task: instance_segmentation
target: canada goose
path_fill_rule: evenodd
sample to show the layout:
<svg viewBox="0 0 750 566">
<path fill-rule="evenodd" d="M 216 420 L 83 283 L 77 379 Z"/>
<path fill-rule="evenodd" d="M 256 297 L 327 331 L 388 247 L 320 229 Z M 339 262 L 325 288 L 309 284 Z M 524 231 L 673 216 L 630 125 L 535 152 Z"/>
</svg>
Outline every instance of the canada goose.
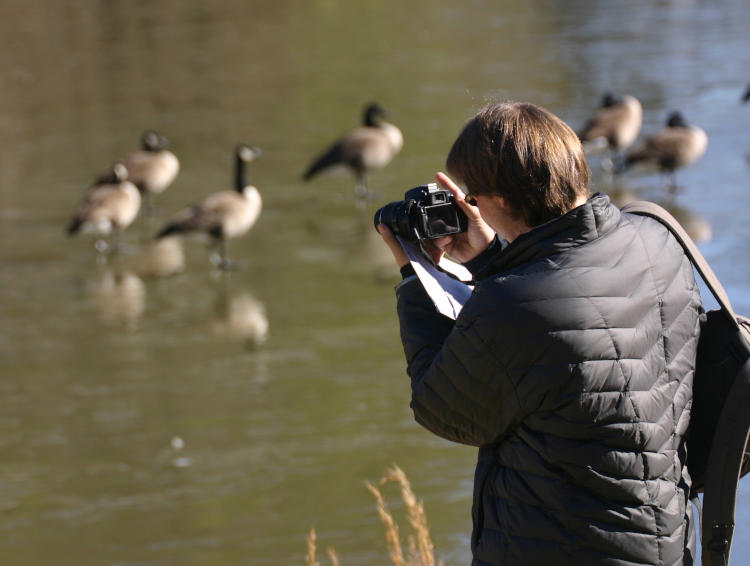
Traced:
<svg viewBox="0 0 750 566">
<path fill-rule="evenodd" d="M 605 93 L 600 106 L 595 115 L 584 127 L 578 135 L 582 143 L 597 142 L 606 146 L 610 154 L 610 160 L 602 164 L 610 170 L 613 164 L 619 159 L 620 153 L 631 145 L 637 137 L 640 131 L 642 123 L 642 105 L 633 95 L 626 95 L 618 97 L 610 93 Z"/>
<path fill-rule="evenodd" d="M 142 134 L 142 149 L 131 153 L 122 160 L 129 173 L 129 178 L 138 188 L 144 196 L 146 210 L 150 215 L 153 211 L 153 196 L 162 193 L 175 179 L 179 171 L 180 166 L 179 161 L 175 155 L 167 149 L 168 141 L 165 137 L 152 130 L 148 130 Z"/>
<path fill-rule="evenodd" d="M 366 180 L 367 173 L 385 168 L 403 147 L 403 135 L 396 126 L 380 119 L 386 114 L 385 108 L 376 103 L 371 103 L 365 107 L 363 125 L 350 131 L 336 141 L 311 164 L 303 175 L 303 179 L 307 181 L 323 171 L 338 167 L 349 168 L 356 177 L 356 194 L 361 200 L 369 196 Z"/>
<path fill-rule="evenodd" d="M 67 228 L 68 234 L 72 236 L 80 232 L 94 232 L 97 236 L 96 247 L 99 252 L 118 252 L 120 233 L 131 224 L 137 215 L 141 205 L 141 196 L 135 185 L 128 180 L 128 172 L 126 168 L 121 162 L 117 162 L 110 168 L 109 173 L 99 177 L 93 186 L 89 188 L 82 201 L 76 208 Z M 111 241 L 107 243 L 105 237 L 111 235 Z"/>
<path fill-rule="evenodd" d="M 667 188 L 671 190 L 677 189 L 675 174 L 676 169 L 688 166 L 698 160 L 706 151 L 708 139 L 704 130 L 694 125 L 688 124 L 680 113 L 675 111 L 669 114 L 665 127 L 648 138 L 642 143 L 634 147 L 627 152 L 621 164 L 620 169 L 624 169 L 634 164 L 643 162 L 656 165 L 662 173 L 669 175 L 670 179 Z"/>
<path fill-rule="evenodd" d="M 212 263 L 222 269 L 233 267 L 234 263 L 228 259 L 225 240 L 241 237 L 254 225 L 261 211 L 262 199 L 257 188 L 246 183 L 245 165 L 261 155 L 261 150 L 246 144 L 239 144 L 235 151 L 236 191 L 221 191 L 210 194 L 199 202 L 176 213 L 156 236 L 157 239 L 173 234 L 200 232 L 208 234 L 212 239 L 215 249 L 211 256 Z"/>
</svg>

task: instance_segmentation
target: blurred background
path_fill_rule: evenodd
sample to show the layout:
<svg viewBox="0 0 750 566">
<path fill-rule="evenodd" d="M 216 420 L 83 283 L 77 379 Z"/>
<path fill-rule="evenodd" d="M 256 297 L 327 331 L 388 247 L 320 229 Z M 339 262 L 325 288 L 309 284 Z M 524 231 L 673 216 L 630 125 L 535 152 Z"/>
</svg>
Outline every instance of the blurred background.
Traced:
<svg viewBox="0 0 750 566">
<path fill-rule="evenodd" d="M 643 104 L 642 138 L 659 129 L 672 109 L 705 130 L 710 140 L 704 157 L 678 174 L 679 191 L 668 196 L 658 173 L 631 171 L 614 179 L 602 173 L 597 155 L 591 155 L 594 187 L 620 199 L 645 198 L 664 203 L 690 227 L 741 313 L 750 313 L 748 244 L 750 240 L 750 106 L 739 101 L 750 81 L 750 6 L 745 0 L 584 1 L 518 0 L 448 3 L 420 0 L 405 2 L 128 0 L 4 0 L 0 25 L 0 390 L 0 552 L 6 565 L 270 565 L 304 563 L 306 533 L 314 525 L 320 549 L 333 545 L 347 566 L 386 563 L 387 552 L 372 495 L 363 487 L 394 462 L 404 469 L 425 506 L 438 556 L 448 564 L 469 563 L 470 512 L 475 450 L 439 440 L 414 423 L 408 406 L 410 393 L 398 332 L 393 289 L 399 274 L 371 226 L 373 210 L 434 176 L 464 121 L 491 99 L 526 99 L 545 106 L 578 129 L 591 117 L 605 91 L 635 95 Z M 75 206 L 101 169 L 139 146 L 141 133 L 151 127 L 168 138 L 182 168 L 172 187 L 155 199 L 155 217 L 140 217 L 125 231 L 123 254 L 101 260 L 88 236 L 68 239 L 63 232 Z M 229 244 L 239 270 L 216 273 L 200 240 L 150 242 L 157 228 L 175 211 L 213 191 L 233 188 L 233 147 L 244 140 L 265 152 L 247 171 L 263 197 L 264 210 L 249 234 Z M 383 105 L 404 135 L 404 148 L 387 168 L 368 177 L 375 198 L 364 210 L 355 203 L 352 176 L 322 176 L 304 184 L 300 177 L 313 158 L 343 132 L 360 124 L 363 106 L 373 100 Z M 750 532 L 739 528 L 732 553 L 739 564 L 750 560 Z M 738 525 L 750 520 L 750 490 L 741 486 Z"/>
</svg>

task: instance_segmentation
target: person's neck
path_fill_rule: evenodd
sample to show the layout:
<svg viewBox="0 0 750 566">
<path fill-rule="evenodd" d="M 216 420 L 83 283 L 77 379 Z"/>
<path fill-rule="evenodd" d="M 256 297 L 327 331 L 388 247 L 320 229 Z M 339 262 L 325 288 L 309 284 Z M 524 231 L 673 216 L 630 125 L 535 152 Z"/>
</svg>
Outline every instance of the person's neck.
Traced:
<svg viewBox="0 0 750 566">
<path fill-rule="evenodd" d="M 571 208 L 571 210 L 587 203 L 589 198 L 587 195 L 586 195 L 579 195 Z"/>
<path fill-rule="evenodd" d="M 524 233 L 529 231 L 532 227 L 528 226 L 521 220 L 506 220 L 506 224 L 503 228 L 504 234 L 500 234 L 500 236 L 509 242 L 511 242 Z M 579 195 L 570 208 L 566 213 L 587 203 L 588 201 L 588 196 L 584 195 Z"/>
<path fill-rule="evenodd" d="M 503 230 L 504 233 L 499 235 L 510 243 L 511 242 L 524 233 L 532 229 L 522 221 L 512 221 L 507 223 Z"/>
</svg>

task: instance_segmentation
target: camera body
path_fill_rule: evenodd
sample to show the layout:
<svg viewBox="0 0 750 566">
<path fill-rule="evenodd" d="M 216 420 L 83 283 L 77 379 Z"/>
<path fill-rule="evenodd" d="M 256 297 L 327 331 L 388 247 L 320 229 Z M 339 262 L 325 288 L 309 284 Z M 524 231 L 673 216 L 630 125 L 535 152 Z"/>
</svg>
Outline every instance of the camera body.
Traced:
<svg viewBox="0 0 750 566">
<path fill-rule="evenodd" d="M 424 240 L 437 238 L 466 231 L 468 223 L 466 215 L 456 203 L 453 195 L 450 191 L 441 189 L 434 183 L 428 183 L 406 191 L 403 201 L 391 202 L 375 212 L 374 221 L 375 226 L 383 224 L 389 227 L 394 234 L 414 243 Z"/>
</svg>

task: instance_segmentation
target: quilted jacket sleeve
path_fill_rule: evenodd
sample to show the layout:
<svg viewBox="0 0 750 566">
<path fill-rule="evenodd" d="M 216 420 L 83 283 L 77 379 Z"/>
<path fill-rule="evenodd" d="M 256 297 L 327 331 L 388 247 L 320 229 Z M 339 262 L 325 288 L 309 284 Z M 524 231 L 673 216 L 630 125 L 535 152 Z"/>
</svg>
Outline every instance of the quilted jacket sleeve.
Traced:
<svg viewBox="0 0 750 566">
<path fill-rule="evenodd" d="M 505 435 L 511 424 L 520 418 L 521 410 L 514 387 L 507 373 L 498 361 L 493 348 L 492 324 L 483 324 L 482 317 L 465 316 L 468 304 L 456 322 L 438 313 L 418 280 L 414 278 L 402 283 L 397 290 L 401 336 L 407 360 L 407 370 L 412 382 L 412 406 L 417 422 L 437 435 L 452 441 L 475 446 L 480 446 L 496 442 Z"/>
</svg>

